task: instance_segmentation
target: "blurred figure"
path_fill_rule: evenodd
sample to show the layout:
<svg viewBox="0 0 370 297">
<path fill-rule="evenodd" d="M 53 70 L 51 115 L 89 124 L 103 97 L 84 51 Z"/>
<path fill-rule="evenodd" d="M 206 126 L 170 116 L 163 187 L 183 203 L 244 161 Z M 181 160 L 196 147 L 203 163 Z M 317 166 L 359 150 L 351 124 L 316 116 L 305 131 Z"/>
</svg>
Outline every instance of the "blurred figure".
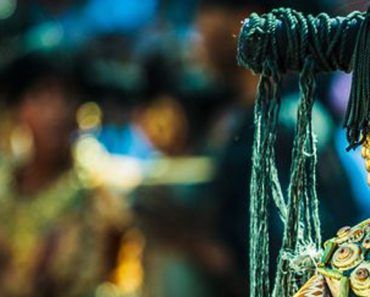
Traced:
<svg viewBox="0 0 370 297">
<path fill-rule="evenodd" d="M 8 116 L 1 119 L 0 132 L 0 147 L 3 151 L 0 161 L 0 297 L 78 297 L 82 296 L 111 297 L 229 297 L 246 296 L 248 267 L 248 200 L 253 134 L 253 108 L 257 78 L 238 66 L 235 58 L 240 21 L 252 11 L 261 10 L 266 11 L 277 4 L 270 0 L 247 1 L 241 0 L 110 0 L 12 1 L 3 2 L 16 3 L 15 10 L 3 20 L 0 4 L 0 54 L 0 68 L 14 57 L 38 50 L 49 51 L 57 47 L 65 52 L 86 51 L 79 62 L 88 92 L 83 95 L 91 101 L 77 108 L 82 120 L 78 132 L 75 122 L 80 84 L 68 68 L 69 62 L 56 55 L 46 59 L 33 56 L 19 61 L 3 73 Z M 347 182 L 329 137 L 319 155 L 325 159 L 319 169 L 318 187 L 325 216 L 323 231 L 330 233 L 343 216 L 355 218 Z M 279 167 L 284 169 L 280 177 L 285 186 L 289 181 L 290 146 L 296 111 L 289 108 L 297 100 L 294 96 L 283 100 L 282 122 L 277 154 Z M 296 2 L 284 0 L 285 4 L 312 12 L 337 1 Z M 280 246 L 280 227 L 277 214 L 272 213 L 271 220 L 276 229 L 271 238 L 273 257 Z M 142 229 L 131 229 L 135 218 Z M 344 206 L 332 210 L 333 200 Z M 344 189 L 333 195 L 339 184 Z M 326 117 L 318 124 L 330 122 Z M 292 83 L 286 83 L 293 94 Z M 135 209 L 131 214 L 128 202 Z"/>
<path fill-rule="evenodd" d="M 6 96 L 12 106 L 11 113 L 16 127 L 11 140 L 14 149 L 27 143 L 27 150 L 18 149 L 18 158 L 1 158 L 0 166 L 0 295 L 6 297 L 77 296 L 93 296 L 101 283 L 109 280 L 115 267 L 123 228 L 126 217 L 119 201 L 114 198 L 110 192 L 102 187 L 91 188 L 88 179 L 82 179 L 74 165 L 71 152 L 72 136 L 75 126 L 75 112 L 78 105 L 77 89 L 71 76 L 59 66 L 67 61 L 53 55 L 54 65 L 47 59 L 36 56 L 28 56 L 14 63 L 5 74 L 9 82 L 6 86 Z"/>
<path fill-rule="evenodd" d="M 152 62 L 147 63 L 154 69 L 150 82 L 159 81 L 157 88 L 139 115 L 139 124 L 155 147 L 164 154 L 173 158 L 202 156 L 210 160 L 214 166 L 207 180 L 199 183 L 167 184 L 159 186 L 141 187 L 136 193 L 136 209 L 148 239 L 145 261 L 147 274 L 145 296 L 152 297 L 168 297 L 245 296 L 246 288 L 245 273 L 247 269 L 245 260 L 247 225 L 246 215 L 248 211 L 246 205 L 247 196 L 233 196 L 234 192 L 226 192 L 233 186 L 243 189 L 249 184 L 247 179 L 241 180 L 247 174 L 248 168 L 243 161 L 248 159 L 248 147 L 239 145 L 238 154 L 233 156 L 240 175 L 235 179 L 235 171 L 225 175 L 225 167 L 218 167 L 230 139 L 235 137 L 233 133 L 244 120 L 244 109 L 252 106 L 256 79 L 238 67 L 235 60 L 236 48 L 236 38 L 232 36 L 238 33 L 241 18 L 247 14 L 240 6 L 235 7 L 231 4 L 219 4 L 203 3 L 195 22 L 195 32 L 187 47 L 178 52 L 170 51 L 162 55 L 152 55 Z M 222 180 L 215 176 L 219 170 Z M 192 170 L 196 174 L 198 167 L 194 166 Z M 164 67 L 167 61 L 172 67 Z M 173 176 L 178 173 L 174 169 Z"/>
</svg>

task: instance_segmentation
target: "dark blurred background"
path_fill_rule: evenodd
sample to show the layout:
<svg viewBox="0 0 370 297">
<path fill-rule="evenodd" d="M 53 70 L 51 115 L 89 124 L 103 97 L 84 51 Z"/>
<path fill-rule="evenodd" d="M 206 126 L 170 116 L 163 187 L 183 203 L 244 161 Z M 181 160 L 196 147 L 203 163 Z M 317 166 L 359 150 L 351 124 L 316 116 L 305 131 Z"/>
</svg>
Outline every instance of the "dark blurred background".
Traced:
<svg viewBox="0 0 370 297">
<path fill-rule="evenodd" d="M 249 184 L 253 135 L 253 107 L 257 78 L 236 64 L 236 43 L 241 21 L 254 11 L 262 13 L 281 6 L 288 6 L 309 13 L 326 12 L 333 16 L 366 9 L 366 2 L 351 0 L 278 1 L 261 0 L 0 0 L 0 232 L 0 297 L 82 296 L 115 297 L 225 297 L 248 296 L 248 232 Z M 314 125 L 318 141 L 318 190 L 324 239 L 333 236 L 341 226 L 354 224 L 370 215 L 370 202 L 365 169 L 359 151 L 345 152 L 347 144 L 342 126 L 351 77 L 342 73 L 320 75 L 314 114 Z M 281 182 L 286 188 L 289 178 L 290 153 L 294 131 L 298 92 L 296 76 L 290 75 L 285 79 L 277 151 Z M 273 210 L 270 218 L 272 227 L 271 247 L 273 267 L 281 241 L 281 227 L 277 213 Z"/>
</svg>

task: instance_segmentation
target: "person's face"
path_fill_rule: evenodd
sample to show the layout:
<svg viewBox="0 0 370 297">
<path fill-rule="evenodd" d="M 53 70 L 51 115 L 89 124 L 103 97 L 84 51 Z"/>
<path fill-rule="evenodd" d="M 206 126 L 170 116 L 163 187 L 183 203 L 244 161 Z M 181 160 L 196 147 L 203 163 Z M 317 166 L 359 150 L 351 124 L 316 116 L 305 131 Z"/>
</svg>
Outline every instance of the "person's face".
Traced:
<svg viewBox="0 0 370 297">
<path fill-rule="evenodd" d="M 148 138 L 157 149 L 166 154 L 173 155 L 177 155 L 184 152 L 186 145 L 188 133 L 188 122 L 182 105 L 176 99 L 166 95 L 162 95 L 155 100 L 143 109 L 138 117 L 138 123 L 145 132 Z"/>
<path fill-rule="evenodd" d="M 21 99 L 18 108 L 18 114 L 20 122 L 29 127 L 32 133 L 35 146 L 35 150 L 39 150 L 46 157 L 50 154 L 63 154 L 69 150 L 71 133 L 75 126 L 75 111 L 76 105 L 65 90 L 62 83 L 53 79 L 46 79 L 24 93 Z"/>
</svg>

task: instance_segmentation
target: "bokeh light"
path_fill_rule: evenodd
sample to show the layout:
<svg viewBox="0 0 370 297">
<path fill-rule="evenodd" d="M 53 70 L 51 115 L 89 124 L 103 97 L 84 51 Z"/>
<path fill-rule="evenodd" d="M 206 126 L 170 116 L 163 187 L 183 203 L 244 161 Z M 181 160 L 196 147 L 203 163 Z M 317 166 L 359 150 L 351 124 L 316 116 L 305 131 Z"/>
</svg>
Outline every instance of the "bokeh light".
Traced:
<svg viewBox="0 0 370 297">
<path fill-rule="evenodd" d="M 0 20 L 3 20 L 8 18 L 12 16 L 15 11 L 17 7 L 17 0 L 0 0 Z"/>
</svg>

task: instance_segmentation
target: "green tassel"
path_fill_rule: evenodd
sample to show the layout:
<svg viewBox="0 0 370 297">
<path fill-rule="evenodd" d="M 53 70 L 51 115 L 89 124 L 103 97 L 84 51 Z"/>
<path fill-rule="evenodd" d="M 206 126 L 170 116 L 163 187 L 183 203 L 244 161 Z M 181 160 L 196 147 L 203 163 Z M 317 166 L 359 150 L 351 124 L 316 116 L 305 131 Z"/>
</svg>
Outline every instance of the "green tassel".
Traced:
<svg viewBox="0 0 370 297">
<path fill-rule="evenodd" d="M 316 148 L 312 128 L 312 110 L 314 101 L 315 79 L 315 64 L 311 58 L 307 58 L 300 76 L 301 99 L 298 110 L 296 134 L 294 141 L 291 170 L 291 177 L 289 189 L 288 202 L 288 214 L 285 226 L 283 241 L 278 262 L 278 266 L 273 294 L 274 297 L 289 296 L 293 296 L 297 289 L 311 276 L 304 271 L 296 271 L 291 268 L 291 258 L 287 255 L 299 255 L 305 245 L 316 245 L 316 249 L 319 249 L 321 242 L 320 225 L 318 209 L 318 201 L 316 191 Z"/>
<path fill-rule="evenodd" d="M 267 61 L 260 79 L 255 109 L 255 139 L 253 147 L 253 162 L 250 193 L 250 280 L 250 296 L 261 297 L 269 296 L 270 292 L 269 273 L 269 232 L 268 219 L 271 196 L 275 196 L 281 192 L 276 174 L 275 155 L 274 147 L 276 136 L 277 119 L 279 111 L 279 76 L 277 75 L 276 68 Z M 270 186 L 275 183 L 274 191 Z M 273 72 L 275 74 L 270 77 Z"/>
<path fill-rule="evenodd" d="M 369 132 L 370 122 L 370 59 L 370 20 L 369 9 L 362 23 L 357 37 L 355 51 L 353 57 L 353 72 L 351 92 L 345 119 L 345 127 L 347 130 L 347 137 L 349 144 L 348 150 L 356 148 L 358 145 L 362 144 Z"/>
</svg>

